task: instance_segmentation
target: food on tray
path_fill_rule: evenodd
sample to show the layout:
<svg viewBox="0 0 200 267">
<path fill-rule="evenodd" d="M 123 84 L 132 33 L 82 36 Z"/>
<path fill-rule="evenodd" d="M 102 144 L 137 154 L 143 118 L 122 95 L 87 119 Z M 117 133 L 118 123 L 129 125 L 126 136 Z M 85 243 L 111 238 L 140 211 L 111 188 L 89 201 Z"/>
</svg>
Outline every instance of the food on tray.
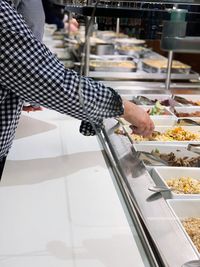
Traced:
<svg viewBox="0 0 200 267">
<path fill-rule="evenodd" d="M 167 59 L 144 59 L 142 63 L 145 70 L 151 72 L 166 72 L 167 68 L 167 63 L 168 63 Z M 175 72 L 189 72 L 191 67 L 190 66 L 183 63 L 179 61 L 173 60 L 172 65 L 172 71 Z"/>
<path fill-rule="evenodd" d="M 163 68 L 167 68 L 167 61 L 168 63 L 167 59 L 144 59 L 143 62 L 144 63 L 150 66 L 161 69 Z M 172 64 L 172 68 L 182 69 L 186 69 L 191 67 L 179 61 L 173 60 Z"/>
<path fill-rule="evenodd" d="M 179 112 L 176 110 L 174 110 L 175 115 L 178 117 L 200 117 L 200 111 L 188 112 Z"/>
<path fill-rule="evenodd" d="M 159 101 L 157 101 L 153 107 L 149 110 L 147 111 L 149 115 L 167 115 L 168 113 L 165 108 L 165 107 L 161 105 Z"/>
<path fill-rule="evenodd" d="M 111 68 L 128 68 L 132 69 L 136 67 L 135 63 L 132 61 L 120 61 L 108 60 L 104 60 L 100 61 L 94 60 L 92 61 L 91 59 L 90 63 L 90 67 L 97 68 L 106 68 L 104 69 Z"/>
<path fill-rule="evenodd" d="M 189 105 L 200 106 L 200 100 L 194 101 L 190 100 L 180 96 L 174 96 L 174 99 L 178 102 L 182 104 Z M 189 96 L 188 97 L 189 99 Z"/>
<path fill-rule="evenodd" d="M 190 177 L 179 177 L 181 178 L 170 179 L 166 180 L 167 185 L 171 188 L 172 188 L 173 191 L 178 194 L 200 194 L 200 180 L 195 179 Z"/>
<path fill-rule="evenodd" d="M 161 158 L 162 160 L 166 161 L 169 165 L 170 166 L 174 166 L 181 167 L 179 166 L 188 167 L 197 167 L 199 166 L 200 156 L 194 157 L 187 157 L 189 156 L 181 157 L 177 157 L 173 152 L 167 153 L 160 153 L 158 149 L 156 149 L 151 152 L 151 153 L 156 156 Z"/>
<path fill-rule="evenodd" d="M 120 46 L 119 49 L 120 50 L 130 52 L 128 51 L 133 52 L 140 52 L 144 50 L 144 47 L 127 45 L 122 45 L 124 46 Z"/>
<path fill-rule="evenodd" d="M 134 38 L 116 38 L 115 41 L 116 43 L 125 44 L 140 45 L 145 44 L 145 41 L 143 40 L 138 39 Z"/>
<path fill-rule="evenodd" d="M 162 133 L 158 131 L 154 131 L 151 136 L 145 138 L 139 135 L 134 134 L 130 134 L 130 135 L 133 139 L 133 141 L 200 141 L 200 134 L 191 132 L 191 131 L 183 129 L 182 127 L 174 127 L 176 128 L 169 129 Z M 122 131 L 124 130 L 118 129 L 120 130 L 116 130 L 115 133 L 120 134 L 126 134 Z"/>
<path fill-rule="evenodd" d="M 157 102 L 158 102 L 162 105 L 165 106 L 170 106 L 170 99 L 158 100 L 157 98 L 151 99 L 147 98 L 149 97 L 143 96 L 139 96 L 137 97 L 141 104 L 146 105 L 153 105 Z M 173 101 L 172 98 L 171 101 Z"/>
<path fill-rule="evenodd" d="M 167 130 L 163 133 L 156 131 L 155 130 L 151 136 L 147 138 L 143 138 L 143 137 L 138 135 L 132 134 L 133 140 L 138 141 L 200 141 L 200 134 L 194 133 L 190 131 L 186 130 L 181 127 L 177 127 Z"/>
<path fill-rule="evenodd" d="M 200 218 L 188 218 L 184 220 L 182 220 L 182 223 L 186 231 L 190 237 L 200 254 Z"/>
</svg>

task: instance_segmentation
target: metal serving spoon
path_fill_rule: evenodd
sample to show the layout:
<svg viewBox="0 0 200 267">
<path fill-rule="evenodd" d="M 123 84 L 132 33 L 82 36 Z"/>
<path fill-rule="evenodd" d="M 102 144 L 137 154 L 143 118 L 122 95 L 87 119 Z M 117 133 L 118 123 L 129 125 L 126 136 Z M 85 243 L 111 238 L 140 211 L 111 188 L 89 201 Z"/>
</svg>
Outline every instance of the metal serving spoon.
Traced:
<svg viewBox="0 0 200 267">
<path fill-rule="evenodd" d="M 200 260 L 195 260 L 191 261 L 185 263 L 180 267 L 200 267 Z"/>
<path fill-rule="evenodd" d="M 169 191 L 169 192 L 172 191 L 172 188 L 168 188 L 167 186 L 152 186 L 148 188 L 148 190 L 153 192 L 158 193 Z"/>
</svg>

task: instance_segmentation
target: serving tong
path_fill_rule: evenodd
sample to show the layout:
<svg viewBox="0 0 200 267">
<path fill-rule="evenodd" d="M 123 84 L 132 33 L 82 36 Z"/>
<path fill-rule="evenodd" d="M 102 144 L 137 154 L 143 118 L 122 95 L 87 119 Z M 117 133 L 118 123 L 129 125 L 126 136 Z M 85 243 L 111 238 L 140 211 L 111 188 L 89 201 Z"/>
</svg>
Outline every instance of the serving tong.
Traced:
<svg viewBox="0 0 200 267">
<path fill-rule="evenodd" d="M 135 152 L 133 145 L 134 145 L 134 142 L 131 135 L 126 128 L 122 120 L 120 119 L 116 119 L 118 123 L 119 123 L 123 130 L 125 135 L 128 139 L 131 144 L 132 150 L 134 151 L 134 155 L 139 159 L 143 161 L 145 163 L 152 166 L 168 166 L 168 162 L 155 155 L 152 154 L 152 153 L 144 151 L 139 151 Z"/>
<path fill-rule="evenodd" d="M 200 144 L 188 144 L 187 149 L 187 150 L 195 153 L 200 154 Z"/>
<path fill-rule="evenodd" d="M 181 118 L 183 119 L 178 119 L 177 124 L 181 124 L 181 122 L 184 122 L 191 125 L 200 126 L 200 123 L 197 122 L 191 119 L 187 118 Z"/>
<path fill-rule="evenodd" d="M 176 101 L 182 104 L 193 106 L 191 105 L 193 104 L 189 103 L 191 102 L 186 99 L 182 97 L 174 95 L 172 95 L 172 98 Z"/>
</svg>

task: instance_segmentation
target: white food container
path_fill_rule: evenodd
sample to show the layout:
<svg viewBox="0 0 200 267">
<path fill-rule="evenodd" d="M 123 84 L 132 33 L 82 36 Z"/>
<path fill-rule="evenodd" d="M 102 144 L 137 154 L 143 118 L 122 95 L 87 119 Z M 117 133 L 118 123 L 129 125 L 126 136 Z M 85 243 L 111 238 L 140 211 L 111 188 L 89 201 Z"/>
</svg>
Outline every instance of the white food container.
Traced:
<svg viewBox="0 0 200 267">
<path fill-rule="evenodd" d="M 132 140 L 137 144 L 155 144 L 153 145 L 161 144 L 165 144 L 170 145 L 168 144 L 182 145 L 186 145 L 190 143 L 194 143 L 195 144 L 200 143 L 200 140 L 194 141 L 136 141 Z M 182 126 L 182 128 L 186 130 L 196 134 L 200 134 L 200 126 Z M 156 126 L 155 129 L 155 131 L 159 131 L 159 132 L 163 133 L 170 129 L 170 127 L 168 126 Z M 131 134 L 131 129 L 129 127 L 125 126 L 128 132 L 129 131 Z"/>
<path fill-rule="evenodd" d="M 185 146 L 179 145 L 174 145 L 170 144 L 166 146 L 167 145 L 157 144 L 134 144 L 133 147 L 136 152 L 139 151 L 143 151 L 151 153 L 153 150 L 158 149 L 160 153 L 164 153 L 168 154 L 172 152 L 174 153 L 176 157 L 188 157 L 190 158 L 194 157 L 198 157 L 199 155 L 193 152 L 187 150 Z M 151 171 L 153 167 L 154 169 L 154 166 L 146 164 L 144 164 L 150 172 Z M 160 166 L 160 168 L 166 167 L 164 166 Z M 179 167 L 177 168 L 181 168 L 183 167 Z"/>
<path fill-rule="evenodd" d="M 177 96 L 185 99 L 191 101 L 196 102 L 194 101 L 199 101 L 200 103 L 200 96 L 198 94 L 196 95 L 182 94 L 180 95 L 175 95 L 173 96 Z M 188 105 L 180 103 L 180 105 L 187 106 L 188 106 Z M 191 106 L 195 106 L 197 105 L 192 105 L 191 103 Z"/>
<path fill-rule="evenodd" d="M 151 100 L 159 100 L 157 101 L 169 100 L 171 105 L 176 106 L 181 106 L 181 104 L 177 102 L 173 99 L 172 100 L 172 95 L 168 94 L 147 94 L 145 95 L 136 95 L 137 99 L 138 98 L 141 96 L 141 97 L 143 96 Z M 152 105 L 150 104 L 143 104 L 146 105 Z"/>
<path fill-rule="evenodd" d="M 199 253 L 197 249 L 189 236 L 186 231 L 184 227 L 181 222 L 182 220 L 193 217 L 194 218 L 199 218 L 200 216 L 200 200 L 194 199 L 190 200 L 182 199 L 174 199 L 172 200 L 167 200 L 167 202 L 172 211 L 172 212 L 174 215 L 181 228 L 187 237 L 189 241 L 193 247 L 196 253 L 199 254 Z"/>
<path fill-rule="evenodd" d="M 173 113 L 170 111 L 168 107 L 164 107 L 164 110 L 165 114 L 161 115 L 151 115 L 152 119 L 154 117 L 160 118 L 165 117 L 165 118 L 169 118 L 169 119 L 173 117 L 171 116 L 175 117 Z M 142 106 L 138 106 L 140 107 L 147 111 L 151 110 L 154 106 L 152 105 L 153 106 L 147 105 L 149 106 L 145 105 L 140 105 Z"/>
<path fill-rule="evenodd" d="M 155 126 L 176 126 L 177 119 L 173 116 L 151 116 L 151 118 L 153 121 Z"/>
<path fill-rule="evenodd" d="M 151 175 L 156 185 L 161 186 L 165 186 L 169 188 L 169 187 L 166 182 L 167 180 L 171 179 L 175 179 L 183 177 L 188 177 L 196 179 L 200 181 L 200 168 L 181 167 L 181 170 L 180 167 L 157 167 L 153 169 L 152 168 Z M 193 198 L 200 199 L 200 194 L 184 194 L 182 193 L 178 194 L 172 191 L 170 192 L 164 192 L 164 197 L 169 198 L 175 198 L 184 199 Z"/>
<path fill-rule="evenodd" d="M 190 113 L 189 114 L 197 111 L 200 112 L 200 105 L 199 107 L 197 106 L 186 106 L 182 107 L 176 107 L 175 109 L 177 113 L 182 113 L 182 112 L 186 113 Z M 193 116 L 191 115 L 192 116 L 183 117 L 185 116 L 180 117 L 176 115 L 178 119 L 179 118 L 188 118 L 192 119 Z M 200 116 L 194 118 L 199 118 L 200 121 Z"/>
</svg>

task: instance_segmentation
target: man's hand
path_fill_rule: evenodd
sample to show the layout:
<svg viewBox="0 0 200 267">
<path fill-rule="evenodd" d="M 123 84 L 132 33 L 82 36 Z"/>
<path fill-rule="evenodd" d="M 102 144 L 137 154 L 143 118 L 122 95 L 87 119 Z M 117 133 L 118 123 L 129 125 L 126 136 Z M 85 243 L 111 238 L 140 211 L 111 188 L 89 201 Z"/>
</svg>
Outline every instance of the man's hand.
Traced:
<svg viewBox="0 0 200 267">
<path fill-rule="evenodd" d="M 154 124 L 150 117 L 147 113 L 146 111 L 134 104 L 129 101 L 125 100 L 123 100 L 124 108 L 124 113 L 122 117 L 130 123 L 134 127 L 131 127 L 133 131 L 133 133 L 141 135 L 144 137 L 151 135 L 154 129 Z"/>
</svg>

